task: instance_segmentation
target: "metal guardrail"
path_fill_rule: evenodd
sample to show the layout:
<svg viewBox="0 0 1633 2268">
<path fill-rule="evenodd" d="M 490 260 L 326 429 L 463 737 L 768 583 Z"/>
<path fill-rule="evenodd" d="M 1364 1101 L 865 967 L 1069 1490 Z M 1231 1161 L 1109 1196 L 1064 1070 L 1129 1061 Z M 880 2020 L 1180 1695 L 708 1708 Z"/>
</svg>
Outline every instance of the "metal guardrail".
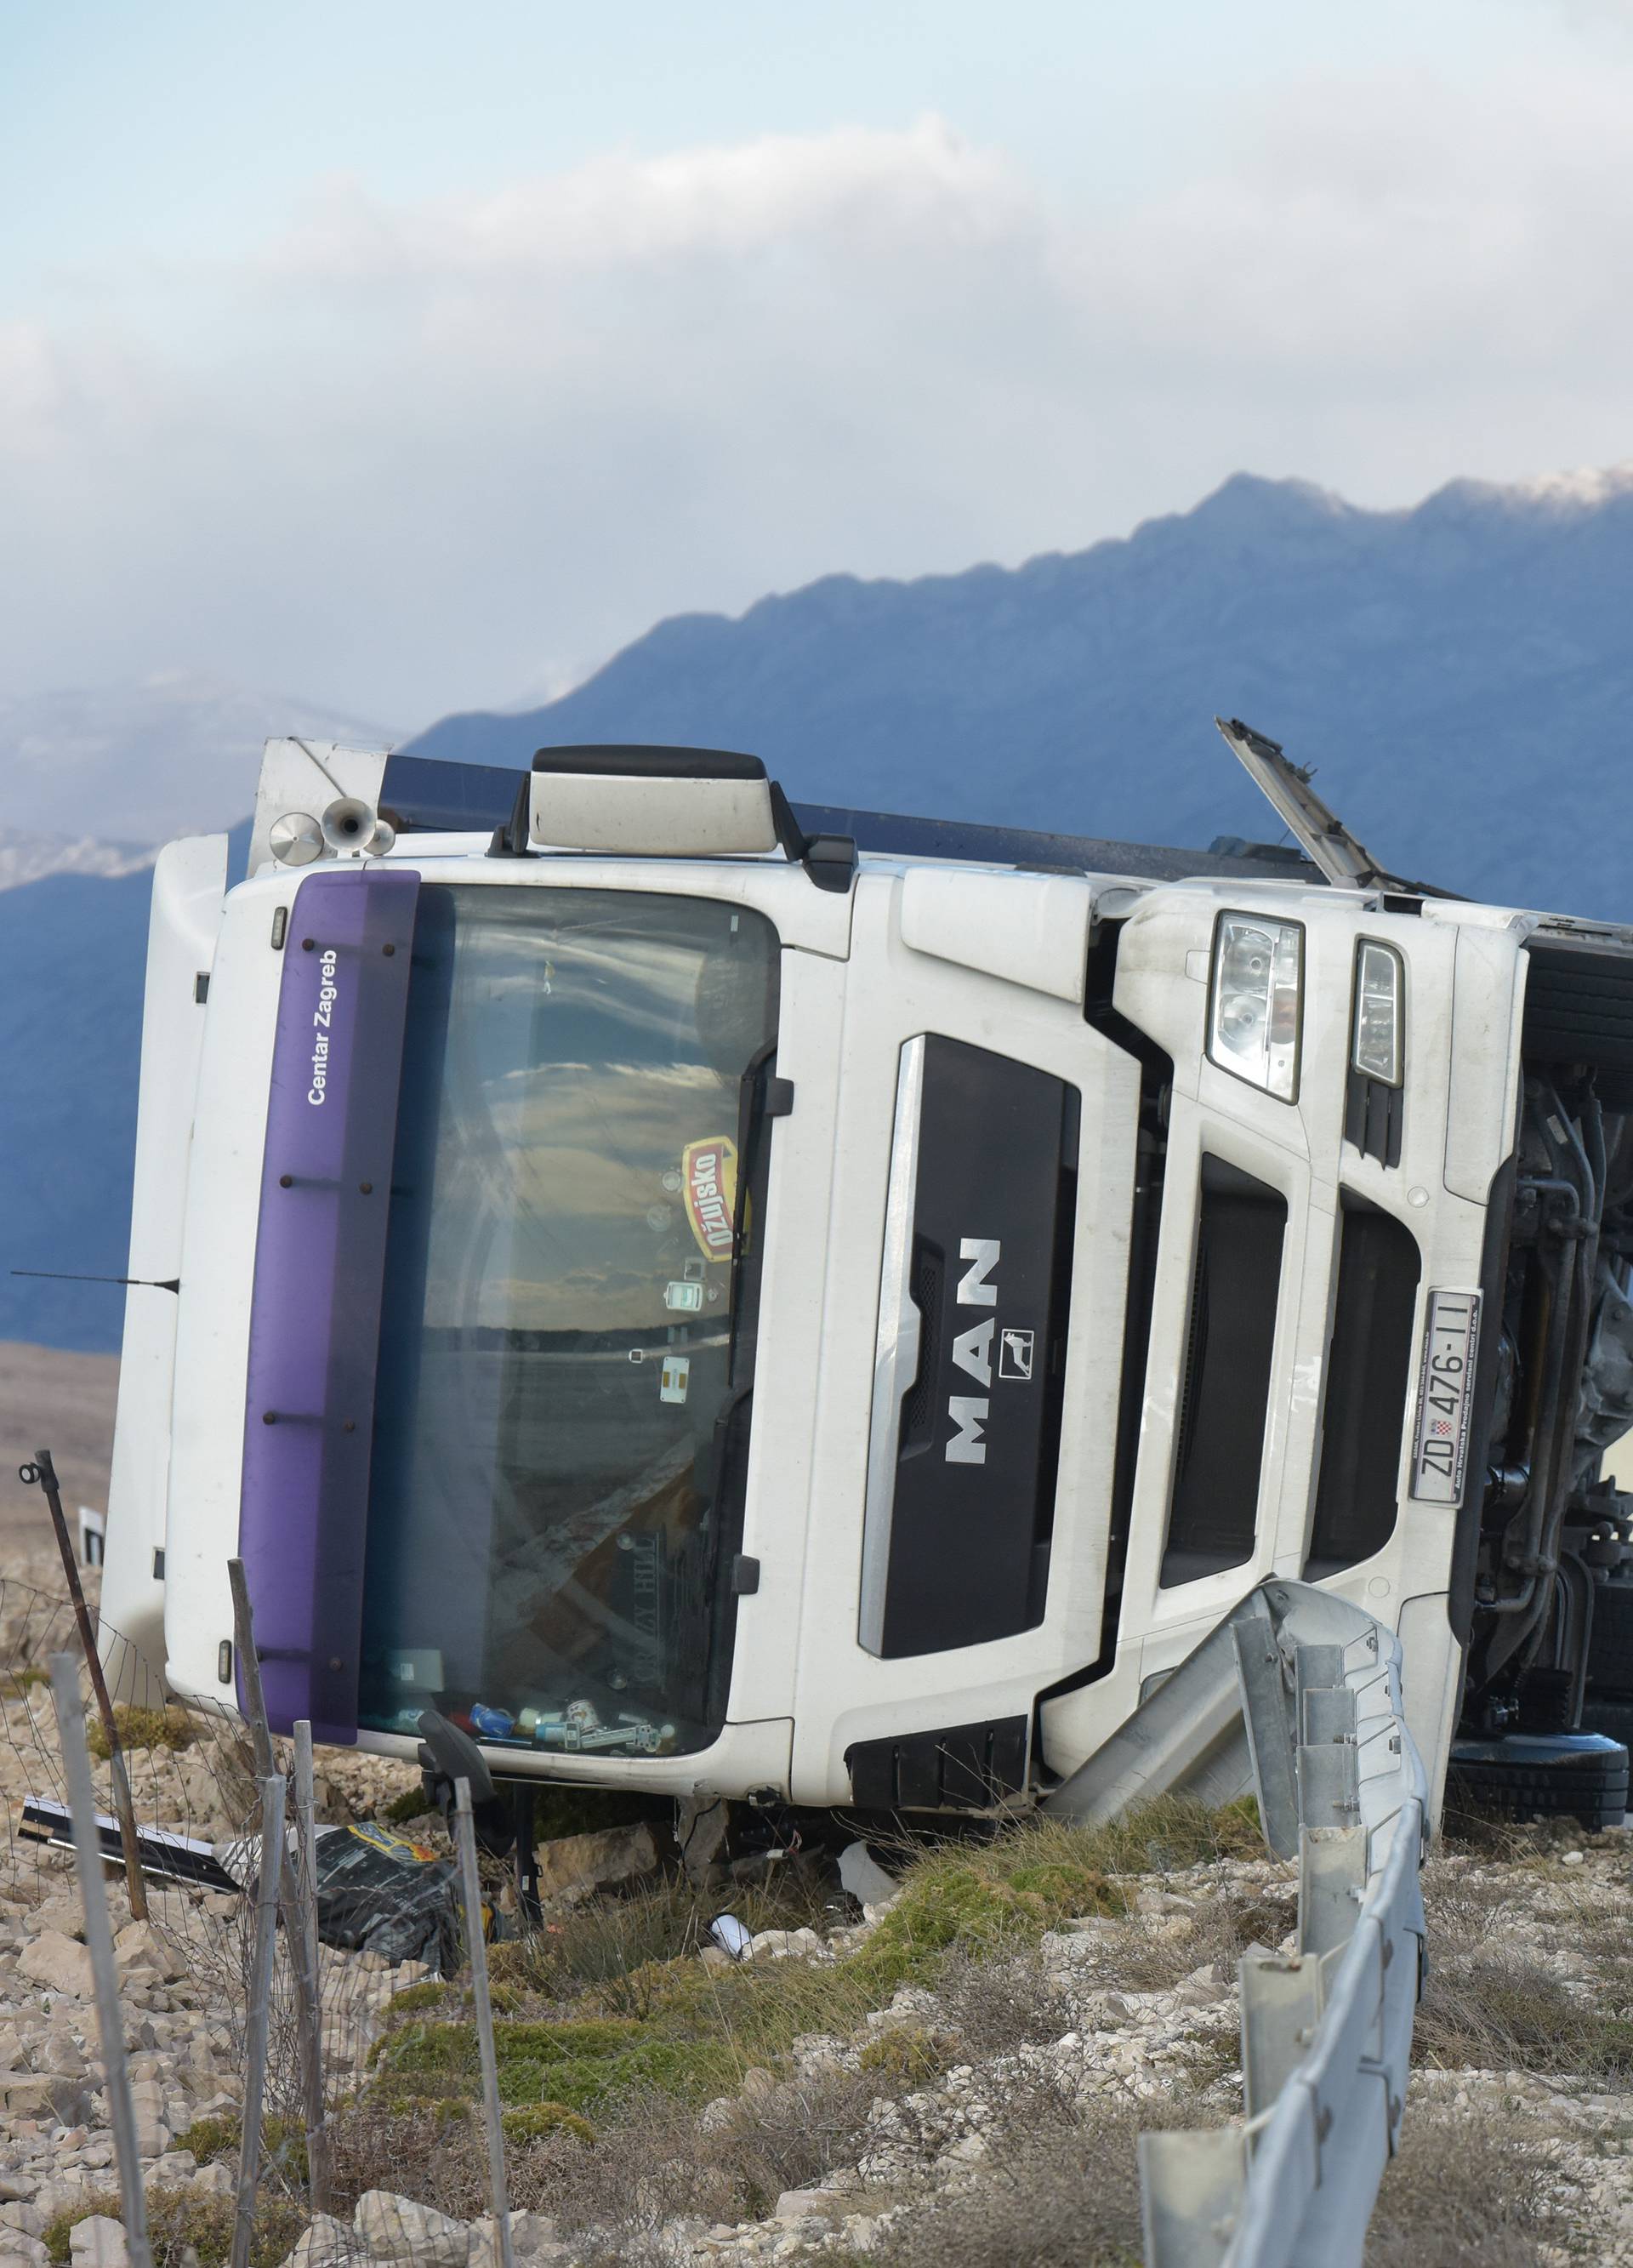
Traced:
<svg viewBox="0 0 1633 2268">
<path fill-rule="evenodd" d="M 1423 1769 L 1402 1717 L 1400 1644 L 1392 1631 L 1349 1602 L 1298 1582 L 1272 1580 L 1254 1592 L 1157 1695 L 1157 1737 L 1126 1727 L 1133 1740 L 1068 1800 L 1080 1816 L 1127 1796 L 1131 1777 L 1149 1793 L 1196 1774 L 1197 1757 L 1162 1781 L 1162 1767 L 1181 1762 L 1173 1731 L 1188 1713 L 1213 1726 L 1206 1771 L 1217 1775 L 1228 1749 L 1224 1732 L 1232 1681 L 1267 1839 L 1275 1852 L 1299 1861 L 1298 1952 L 1244 1959 L 1240 1972 L 1245 2121 L 1210 2131 L 1147 2133 L 1139 2144 L 1147 2268 L 1358 2268 L 1378 2186 L 1400 2132 L 1415 2014 L 1424 1972 L 1424 1921 L 1419 1878 L 1428 1800 Z"/>
</svg>

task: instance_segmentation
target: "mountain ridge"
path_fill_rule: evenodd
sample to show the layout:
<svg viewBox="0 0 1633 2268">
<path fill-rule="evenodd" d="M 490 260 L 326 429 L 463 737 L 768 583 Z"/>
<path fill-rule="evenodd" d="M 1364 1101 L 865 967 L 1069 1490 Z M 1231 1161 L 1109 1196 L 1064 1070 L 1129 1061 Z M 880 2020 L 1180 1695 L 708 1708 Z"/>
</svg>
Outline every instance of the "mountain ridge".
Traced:
<svg viewBox="0 0 1633 2268">
<path fill-rule="evenodd" d="M 1423 870 L 1423 821 L 1446 842 L 1446 885 L 1504 902 L 1615 916 L 1633 909 L 1633 896 L 1598 822 L 1598 800 L 1619 784 L 1633 709 L 1633 463 L 1510 484 L 1457 479 L 1412 506 L 1374 511 L 1306 482 L 1236 474 L 1187 512 L 1159 515 L 1083 549 L 910 579 L 836 574 L 759 600 L 738 616 L 695 613 L 667 617 L 563 697 L 524 713 L 465 712 L 443 719 L 405 745 L 415 753 L 519 765 L 547 742 L 630 739 L 737 746 L 763 755 L 798 797 L 1149 840 L 1206 842 L 1215 833 L 1262 834 L 1265 814 L 1219 751 L 1209 722 L 1215 713 L 1240 714 L 1322 770 L 1323 793 L 1384 857 Z M 1420 793 L 1426 774 L 1439 783 L 1431 806 Z"/>
<path fill-rule="evenodd" d="M 1214 713 L 1241 715 L 1318 770 L 1318 790 L 1379 857 L 1399 869 L 1494 902 L 1633 917 L 1625 854 L 1633 726 L 1633 465 L 1512 486 L 1453 481 L 1414 507 L 1374 512 L 1306 482 L 1236 475 L 1188 513 L 1162 515 L 1087 549 L 909 580 L 833 575 L 729 616 L 695 613 L 666 618 L 566 696 L 518 716 L 483 711 L 440 720 L 409 747 L 519 768 L 547 740 L 676 740 L 747 748 L 765 757 L 796 799 L 1200 846 L 1221 832 L 1262 839 L 1276 825 L 1212 731 Z M 52 969 L 52 983 L 0 987 L 0 1049 L 27 1072 L 0 1089 L 0 1272 L 22 1265 L 121 1274 L 125 1263 L 149 883 L 116 845 L 115 873 L 57 872 L 0 891 L 0 966 Z M 116 1290 L 0 1275 L 0 1335 L 90 1350 L 117 1346 L 122 1302 Z M 253 770 L 236 786 L 206 766 L 203 782 L 246 809 Z M 301 720 L 268 713 L 268 731 Z"/>
</svg>

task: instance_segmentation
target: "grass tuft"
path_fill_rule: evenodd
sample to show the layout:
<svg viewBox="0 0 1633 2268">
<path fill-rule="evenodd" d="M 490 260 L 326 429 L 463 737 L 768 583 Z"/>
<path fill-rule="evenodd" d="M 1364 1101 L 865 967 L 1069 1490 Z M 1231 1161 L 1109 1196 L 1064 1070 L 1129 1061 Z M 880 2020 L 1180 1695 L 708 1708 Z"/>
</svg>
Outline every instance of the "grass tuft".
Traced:
<svg viewBox="0 0 1633 2268">
<path fill-rule="evenodd" d="M 186 1712 L 173 1705 L 156 1708 L 130 1705 L 115 1705 L 113 1712 L 116 1734 L 123 1750 L 162 1749 L 177 1752 L 193 1745 L 198 1736 L 196 1727 Z M 86 1719 L 86 1742 L 94 1756 L 104 1763 L 109 1759 L 110 1752 L 107 1732 L 99 1714 L 93 1712 Z"/>
<path fill-rule="evenodd" d="M 235 2217 L 234 2198 L 195 2194 L 169 2184 L 148 2191 L 146 2207 L 154 2268 L 223 2268 L 231 2257 Z M 308 2219 L 303 2209 L 290 2199 L 263 2197 L 257 2205 L 249 2253 L 250 2268 L 278 2268 L 296 2242 Z M 122 2206 L 117 2192 L 84 2198 L 55 2217 L 42 2234 L 48 2260 L 55 2265 L 71 2261 L 72 2229 L 85 2219 L 99 2216 L 122 2222 Z"/>
<path fill-rule="evenodd" d="M 507 2141 L 514 2148 L 555 2135 L 568 2136 L 589 2146 L 596 2140 L 593 2129 L 587 2120 L 562 2102 L 542 2101 L 503 2112 L 502 2122 Z"/>
<path fill-rule="evenodd" d="M 191 2152 L 200 2166 L 228 2158 L 236 2165 L 241 2134 L 241 2122 L 236 2112 L 196 2119 L 175 2139 L 173 2148 Z M 263 2119 L 261 2136 L 262 2160 L 280 2170 L 292 2183 L 304 2187 L 308 2177 L 307 2145 L 304 2130 L 298 2121 L 270 2114 Z"/>
</svg>

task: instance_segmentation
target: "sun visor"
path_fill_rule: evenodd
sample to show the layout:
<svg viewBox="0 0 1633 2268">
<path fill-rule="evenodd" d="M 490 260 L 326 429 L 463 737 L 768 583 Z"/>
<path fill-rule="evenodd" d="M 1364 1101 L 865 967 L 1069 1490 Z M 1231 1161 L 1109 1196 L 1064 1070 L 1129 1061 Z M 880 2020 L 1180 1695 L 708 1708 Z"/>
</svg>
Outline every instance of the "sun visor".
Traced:
<svg viewBox="0 0 1633 2268">
<path fill-rule="evenodd" d="M 355 1740 L 364 1538 L 386 1231 L 418 873 L 359 862 L 330 866 L 300 884 L 289 920 L 274 1044 L 250 1318 L 239 1537 L 270 1723 L 281 1734 L 307 1717 L 318 1741 L 340 1745 Z"/>
<path fill-rule="evenodd" d="M 768 853 L 779 843 L 772 791 L 761 759 L 732 751 L 614 746 L 547 748 L 534 755 L 530 783 L 529 831 L 531 841 L 548 847 L 619 855 L 703 857 Z"/>
</svg>

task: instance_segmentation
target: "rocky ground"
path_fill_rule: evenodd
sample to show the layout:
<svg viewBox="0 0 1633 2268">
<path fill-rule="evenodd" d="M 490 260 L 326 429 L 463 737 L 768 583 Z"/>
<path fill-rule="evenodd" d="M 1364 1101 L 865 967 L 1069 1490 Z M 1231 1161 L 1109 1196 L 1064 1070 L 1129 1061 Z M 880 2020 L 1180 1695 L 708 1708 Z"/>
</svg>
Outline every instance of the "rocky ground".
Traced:
<svg viewBox="0 0 1633 2268">
<path fill-rule="evenodd" d="M 886 2268 L 1125 2262 L 1140 2257 L 1133 2136 L 1144 2125 L 1215 2124 L 1239 2111 L 1235 1962 L 1248 1945 L 1289 1945 L 1296 1904 L 1290 1870 L 1254 1853 L 1241 1832 L 1171 1821 L 1142 1840 L 1022 1835 L 997 1850 L 902 1864 L 903 1887 L 862 1911 L 818 1867 L 748 1867 L 695 1891 L 661 1874 L 663 1835 L 639 1825 L 549 1852 L 550 1925 L 542 1939 L 495 1949 L 518 2257 L 585 2267 L 869 2258 Z M 1626 1830 L 1585 1842 L 1540 1834 L 1439 1850 L 1425 1878 L 1434 1972 L 1422 2011 L 1403 2153 L 1386 2183 L 1368 2256 L 1373 2263 L 1633 2261 L 1633 1879 Z M 335 2215 L 303 2211 L 298 2134 L 277 2129 L 256 2253 L 261 2268 L 401 2259 L 494 2268 L 466 2003 L 421 1967 L 324 1949 L 325 2056 L 336 2109 Z M 19 1804 L 55 1767 L 49 1694 L 16 1658 L 39 1637 L 40 1608 L 14 1580 L 0 1617 L 0 1666 L 13 1665 L 0 1722 L 0 1784 L 12 1816 L 0 1881 L 0 2261 L 122 2260 L 100 2051 L 70 1859 L 18 1834 Z M 141 2154 L 161 2262 L 224 2260 L 230 2235 L 233 2124 L 242 2096 L 244 1902 L 226 1893 L 155 1889 L 145 1925 L 113 1891 Z M 245 1824 L 243 1761 L 224 1733 L 138 1756 L 143 1817 L 225 1845 Z M 410 1784 L 402 1769 L 328 1751 L 320 1759 L 329 1817 L 369 1816 Z M 751 1926 L 751 1958 L 739 1965 L 706 1939 L 705 1923 L 725 1904 Z M 289 2097 L 291 2042 L 275 2026 L 275 2076 Z"/>
</svg>

